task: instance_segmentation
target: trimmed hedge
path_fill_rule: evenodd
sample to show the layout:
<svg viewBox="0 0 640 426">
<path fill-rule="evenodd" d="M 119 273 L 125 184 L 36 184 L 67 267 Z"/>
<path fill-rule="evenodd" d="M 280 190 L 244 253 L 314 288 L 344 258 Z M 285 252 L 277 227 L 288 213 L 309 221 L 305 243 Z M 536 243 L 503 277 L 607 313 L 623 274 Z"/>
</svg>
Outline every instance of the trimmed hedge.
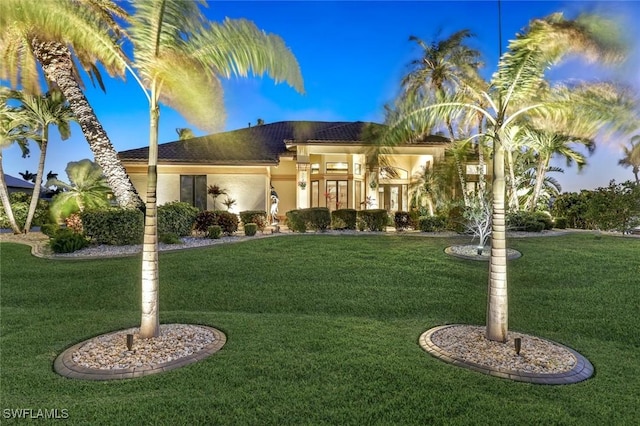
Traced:
<svg viewBox="0 0 640 426">
<path fill-rule="evenodd" d="M 560 229 L 566 229 L 568 226 L 568 219 L 565 217 L 559 217 L 555 218 L 555 228 Z"/>
<path fill-rule="evenodd" d="M 331 228 L 335 230 L 355 230 L 357 221 L 357 211 L 354 209 L 339 209 L 331 212 Z"/>
<path fill-rule="evenodd" d="M 370 210 L 361 210 L 357 212 L 357 218 L 359 223 L 358 227 L 360 230 L 379 231 L 383 231 L 387 224 L 389 219 L 387 211 L 383 209 L 372 209 Z"/>
<path fill-rule="evenodd" d="M 257 229 L 262 232 L 265 228 L 267 224 L 267 215 L 266 211 L 262 210 L 251 210 L 247 211 L 239 212 L 241 224 L 245 225 L 250 223 L 254 223 L 257 225 Z"/>
<path fill-rule="evenodd" d="M 136 209 L 129 209 L 112 208 L 104 210 L 85 211 L 79 214 L 83 225 L 84 234 L 97 244 L 118 245 L 128 245 L 139 244 L 143 241 L 144 225 L 144 217 L 141 211 Z"/>
<path fill-rule="evenodd" d="M 188 203 L 175 201 L 159 206 L 157 212 L 158 234 L 174 234 L 177 236 L 190 236 L 197 216 L 200 210 Z"/>
<path fill-rule="evenodd" d="M 244 225 L 244 231 L 246 236 L 255 236 L 256 233 L 258 228 L 258 225 L 254 223 L 248 223 Z"/>
<path fill-rule="evenodd" d="M 519 211 L 517 212 L 507 214 L 506 221 L 507 229 L 512 231 L 533 232 L 540 232 L 551 225 L 550 230 L 553 226 L 550 217 L 543 213 L 537 212 Z M 548 221 L 551 223 L 549 226 Z"/>
<path fill-rule="evenodd" d="M 213 239 L 218 239 L 221 237 L 222 231 L 222 227 L 218 225 L 213 225 L 208 228 L 207 233 L 207 237 Z"/>
<path fill-rule="evenodd" d="M 443 231 L 447 229 L 447 218 L 443 216 L 421 216 L 418 220 L 418 227 L 420 231 L 425 232 L 439 232 Z"/>
<path fill-rule="evenodd" d="M 300 210 L 292 210 L 287 212 L 286 213 L 286 224 L 289 229 L 293 232 L 298 232 L 302 233 L 306 232 L 307 228 L 306 226 L 306 222 L 302 215 Z"/>
<path fill-rule="evenodd" d="M 287 225 L 292 232 L 306 232 L 307 229 L 317 230 L 323 232 L 327 230 L 331 223 L 331 215 L 328 208 L 324 207 L 315 207 L 306 209 L 292 210 L 286 213 Z"/>
</svg>

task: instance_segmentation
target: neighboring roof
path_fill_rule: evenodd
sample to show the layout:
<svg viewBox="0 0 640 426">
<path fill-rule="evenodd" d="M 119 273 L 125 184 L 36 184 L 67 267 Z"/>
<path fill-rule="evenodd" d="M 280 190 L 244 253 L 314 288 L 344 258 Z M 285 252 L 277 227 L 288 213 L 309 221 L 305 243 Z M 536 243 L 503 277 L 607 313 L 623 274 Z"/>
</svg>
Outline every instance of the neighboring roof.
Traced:
<svg viewBox="0 0 640 426">
<path fill-rule="evenodd" d="M 4 174 L 6 184 L 8 188 L 16 188 L 29 189 L 33 189 L 35 185 L 32 183 L 19 178 L 14 177 L 10 175 Z"/>
<path fill-rule="evenodd" d="M 184 140 L 160 144 L 158 152 L 158 160 L 164 162 L 211 164 L 277 164 L 281 155 L 287 154 L 287 145 L 311 143 L 366 144 L 367 134 L 373 129 L 383 126 L 375 123 L 356 122 L 282 121 Z M 148 157 L 148 147 L 119 152 L 119 158 L 124 161 L 146 161 Z M 447 142 L 446 138 L 436 136 L 428 140 L 421 143 L 436 143 Z"/>
</svg>

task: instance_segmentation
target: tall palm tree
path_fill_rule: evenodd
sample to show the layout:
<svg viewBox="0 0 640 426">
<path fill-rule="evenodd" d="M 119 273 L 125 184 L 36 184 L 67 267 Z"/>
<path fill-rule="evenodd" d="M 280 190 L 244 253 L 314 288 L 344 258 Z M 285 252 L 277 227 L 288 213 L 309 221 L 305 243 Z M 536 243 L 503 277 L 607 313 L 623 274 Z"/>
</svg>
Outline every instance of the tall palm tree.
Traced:
<svg viewBox="0 0 640 426">
<path fill-rule="evenodd" d="M 24 116 L 18 113 L 15 108 L 8 105 L 9 91 L 5 87 L 0 87 L 0 201 L 7 217 L 12 230 L 16 234 L 21 233 L 21 229 L 14 216 L 10 201 L 3 168 L 2 163 L 2 150 L 16 142 L 20 147 L 24 156 L 28 155 L 28 138 L 30 137 Z"/>
<path fill-rule="evenodd" d="M 55 89 L 43 96 L 27 94 L 23 92 L 13 91 L 11 97 L 21 102 L 18 110 L 28 122 L 34 137 L 40 148 L 40 154 L 37 172 L 34 176 L 34 188 L 24 228 L 25 233 L 29 232 L 39 199 L 42 184 L 49 137 L 49 125 L 55 125 L 63 141 L 70 137 L 70 123 L 76 119 L 60 90 Z"/>
<path fill-rule="evenodd" d="M 640 186 L 640 180 L 639 176 L 640 170 L 640 135 L 636 135 L 631 138 L 630 142 L 630 146 L 623 146 L 624 157 L 618 161 L 618 164 L 626 168 L 628 167 L 632 167 L 632 172 L 634 175 L 636 184 Z"/>
<path fill-rule="evenodd" d="M 197 126 L 209 130 L 219 128 L 223 122 L 222 92 L 219 78 L 233 75 L 246 76 L 249 71 L 260 75 L 266 72 L 277 81 L 283 80 L 302 92 L 302 80 L 296 59 L 278 36 L 265 34 L 248 21 L 227 19 L 221 23 L 206 23 L 200 11 L 200 4 L 195 2 L 160 0 L 152 2 L 140 0 L 133 2 L 134 10 L 130 35 L 134 50 L 133 66 L 149 103 L 150 119 L 149 151 L 142 268 L 142 310 L 140 334 L 143 338 L 157 337 L 159 330 L 159 297 L 156 187 L 157 176 L 159 102 L 164 103 L 176 109 Z"/>
<path fill-rule="evenodd" d="M 479 74 L 479 70 L 483 65 L 480 59 L 480 52 L 469 47 L 465 42 L 474 35 L 466 29 L 454 33 L 448 38 L 427 43 L 415 36 L 411 36 L 408 40 L 416 42 L 422 50 L 422 57 L 410 63 L 411 70 L 401 81 L 405 97 L 420 102 L 433 102 L 455 93 L 462 93 L 472 96 L 479 90 L 485 89 L 486 84 Z M 450 115 L 443 118 L 442 122 L 446 128 L 452 145 L 458 139 L 466 139 L 465 133 L 469 133 L 467 126 L 455 124 L 457 118 L 459 123 L 469 122 L 470 116 L 460 117 Z M 466 205 L 468 201 L 465 175 L 462 165 L 467 156 L 456 155 L 454 158 L 462 191 L 462 195 Z M 454 150 L 459 155 L 461 150 Z"/>
<path fill-rule="evenodd" d="M 493 142 L 492 223 L 492 243 L 489 267 L 486 332 L 487 340 L 506 342 L 508 329 L 508 293 L 505 216 L 505 147 L 514 143 L 509 137 L 509 127 L 531 115 L 563 117 L 562 125 L 570 130 L 567 134 L 579 134 L 584 138 L 593 137 L 606 126 L 609 131 L 620 130 L 637 123 L 632 101 L 614 86 L 602 83 L 572 85 L 553 90 L 552 95 L 540 96 L 541 92 L 549 89 L 544 72 L 570 54 L 578 55 L 587 61 L 604 63 L 618 61 L 624 58 L 624 50 L 614 23 L 593 15 L 583 15 L 574 20 L 566 20 L 562 14 L 554 14 L 546 18 L 533 20 L 525 32 L 510 42 L 508 51 L 502 55 L 497 70 L 492 79 L 491 92 L 480 92 L 488 107 L 467 101 L 464 96 L 455 93 L 432 104 L 414 106 L 412 111 L 391 125 L 387 138 L 389 142 L 400 141 L 409 129 L 421 131 L 440 119 L 453 116 L 465 110 L 471 110 L 482 114 L 486 123 L 486 134 Z"/>
<path fill-rule="evenodd" d="M 122 33 L 115 18 L 126 19 L 127 13 L 112 0 L 63 0 L 47 2 L 45 7 L 40 0 L 2 0 L 0 4 L 0 79 L 7 79 L 14 88 L 20 88 L 29 93 L 42 93 L 38 68 L 39 63 L 49 84 L 55 84 L 63 93 L 75 115 L 97 163 L 101 166 L 121 207 L 142 207 L 142 202 L 118 158 L 117 153 L 82 90 L 80 76 L 76 63 L 80 64 L 86 73 L 104 89 L 98 67 L 98 63 L 111 75 L 123 76 L 126 68 L 126 62 L 118 41 Z"/>
</svg>

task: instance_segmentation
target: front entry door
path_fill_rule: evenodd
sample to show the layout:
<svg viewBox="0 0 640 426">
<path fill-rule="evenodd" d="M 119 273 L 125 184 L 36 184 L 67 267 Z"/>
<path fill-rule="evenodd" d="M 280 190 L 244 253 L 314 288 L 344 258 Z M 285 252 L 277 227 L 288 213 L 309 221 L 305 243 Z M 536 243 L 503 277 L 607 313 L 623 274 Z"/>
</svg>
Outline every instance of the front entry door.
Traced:
<svg viewBox="0 0 640 426">
<path fill-rule="evenodd" d="M 402 209 L 403 201 L 403 185 L 382 185 L 383 189 L 382 194 L 383 208 L 391 213 Z"/>
</svg>

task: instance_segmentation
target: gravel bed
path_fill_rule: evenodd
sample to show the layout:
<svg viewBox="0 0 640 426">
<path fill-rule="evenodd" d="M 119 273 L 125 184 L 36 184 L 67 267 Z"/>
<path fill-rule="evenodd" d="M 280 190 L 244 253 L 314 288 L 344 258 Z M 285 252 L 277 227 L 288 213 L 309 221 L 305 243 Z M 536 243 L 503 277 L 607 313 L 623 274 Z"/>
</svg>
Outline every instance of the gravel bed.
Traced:
<svg viewBox="0 0 640 426">
<path fill-rule="evenodd" d="M 99 336 L 89 340 L 72 354 L 73 361 L 80 366 L 93 369 L 102 369 L 106 370 L 148 366 L 153 367 L 159 364 L 172 361 L 189 356 L 200 351 L 215 341 L 215 337 L 212 331 L 206 328 L 194 325 L 176 324 L 161 324 L 159 337 L 150 339 L 140 339 L 139 334 L 139 328 L 133 328 Z M 133 343 L 131 352 L 127 347 L 127 334 L 133 334 Z"/>
<path fill-rule="evenodd" d="M 567 348 L 549 341 L 532 336 L 515 332 L 508 332 L 507 343 L 494 342 L 485 338 L 485 327 L 462 325 L 444 328 L 433 333 L 431 339 L 434 344 L 451 354 L 454 358 L 496 370 L 546 374 L 552 374 L 568 372 L 576 365 L 577 359 Z M 521 338 L 521 346 L 520 355 L 516 354 L 514 340 L 516 338 Z"/>
<path fill-rule="evenodd" d="M 483 247 L 482 253 L 479 255 L 477 252 L 477 245 L 455 245 L 447 248 L 447 252 L 458 255 L 473 258 L 484 259 L 489 260 L 491 252 L 491 248 L 488 246 Z M 513 249 L 507 248 L 507 258 L 513 258 L 518 257 L 521 255 L 518 251 Z"/>
</svg>

